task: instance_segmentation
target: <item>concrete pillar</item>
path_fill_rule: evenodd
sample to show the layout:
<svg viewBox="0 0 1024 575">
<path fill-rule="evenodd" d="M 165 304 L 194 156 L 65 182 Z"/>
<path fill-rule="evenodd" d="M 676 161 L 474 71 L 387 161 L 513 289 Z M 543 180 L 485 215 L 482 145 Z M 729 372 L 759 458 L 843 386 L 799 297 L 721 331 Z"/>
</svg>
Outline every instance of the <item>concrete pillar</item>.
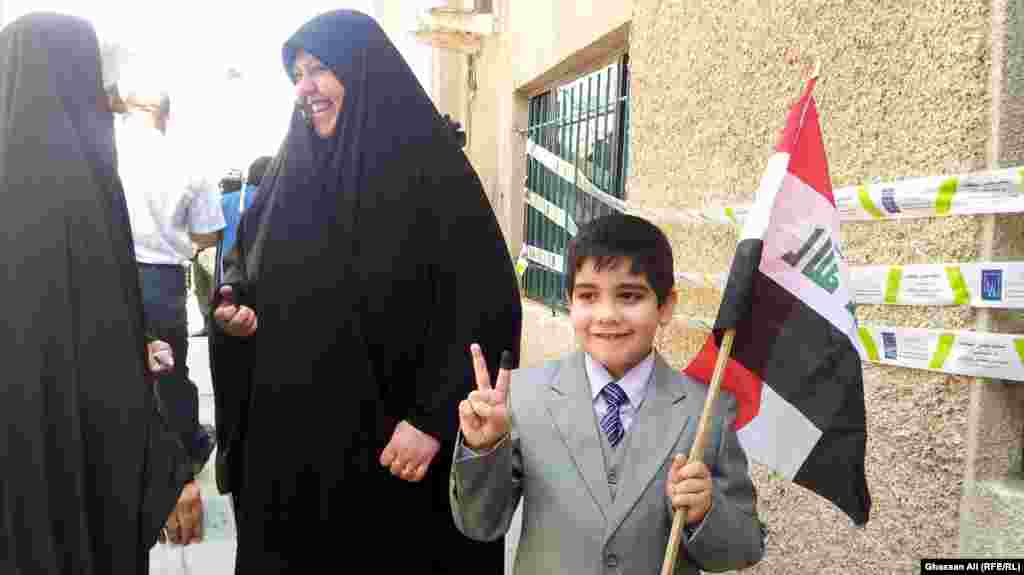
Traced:
<svg viewBox="0 0 1024 575">
<path fill-rule="evenodd" d="M 967 438 L 967 462 L 961 503 L 959 554 L 965 557 L 1024 557 L 1024 476 L 1022 466 L 1024 447 L 1024 384 L 979 379 L 971 390 Z M 991 169 L 1024 164 L 1024 33 L 1019 29 L 1024 22 L 1024 7 L 1020 1 L 996 0 L 992 5 L 991 145 L 989 161 Z M 1019 216 L 987 216 L 984 224 L 979 253 L 982 260 L 1000 260 L 1017 259 L 1024 254 L 1024 224 Z M 978 330 L 1022 334 L 1024 323 L 1021 314 L 1001 309 L 979 313 Z"/>
</svg>

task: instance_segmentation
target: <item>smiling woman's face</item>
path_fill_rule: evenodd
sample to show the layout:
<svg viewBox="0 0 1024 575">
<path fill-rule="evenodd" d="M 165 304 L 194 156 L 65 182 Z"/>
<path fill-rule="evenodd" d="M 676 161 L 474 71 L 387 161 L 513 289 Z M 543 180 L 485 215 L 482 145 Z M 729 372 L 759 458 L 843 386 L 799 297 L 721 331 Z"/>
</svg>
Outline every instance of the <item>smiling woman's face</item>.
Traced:
<svg viewBox="0 0 1024 575">
<path fill-rule="evenodd" d="M 321 138 L 328 138 L 336 132 L 338 118 L 344 102 L 345 88 L 333 72 L 314 56 L 300 49 L 297 53 L 293 66 L 293 74 L 297 98 L 305 107 L 315 130 Z"/>
</svg>

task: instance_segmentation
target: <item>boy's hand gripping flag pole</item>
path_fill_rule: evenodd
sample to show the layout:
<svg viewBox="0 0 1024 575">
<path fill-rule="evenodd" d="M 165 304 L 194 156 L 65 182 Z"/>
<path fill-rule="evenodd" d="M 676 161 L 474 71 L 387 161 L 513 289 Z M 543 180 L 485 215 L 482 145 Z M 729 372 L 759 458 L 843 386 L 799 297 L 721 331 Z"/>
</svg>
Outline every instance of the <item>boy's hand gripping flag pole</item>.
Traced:
<svg viewBox="0 0 1024 575">
<path fill-rule="evenodd" d="M 712 412 L 713 406 L 719 395 L 720 386 L 729 357 L 736 329 L 732 328 L 724 333 L 714 372 L 703 411 L 699 421 L 695 439 L 686 464 L 693 462 L 702 463 L 706 440 L 706 431 Z M 672 526 L 661 573 L 663 575 L 672 575 L 680 548 L 679 544 L 688 510 L 684 507 L 674 510 Z"/>
</svg>

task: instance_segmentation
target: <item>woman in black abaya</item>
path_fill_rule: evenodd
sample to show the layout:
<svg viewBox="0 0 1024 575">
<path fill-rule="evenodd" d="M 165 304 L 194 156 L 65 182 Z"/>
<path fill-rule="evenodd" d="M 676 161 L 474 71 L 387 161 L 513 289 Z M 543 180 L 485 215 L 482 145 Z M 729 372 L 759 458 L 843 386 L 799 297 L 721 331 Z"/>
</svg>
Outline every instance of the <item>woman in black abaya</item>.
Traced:
<svg viewBox="0 0 1024 575">
<path fill-rule="evenodd" d="M 116 173 L 112 116 L 101 86 L 99 46 L 91 26 L 81 19 L 51 14 L 34 14 L 16 20 L 0 31 L 0 295 L 0 353 L 4 368 L 0 388 L 0 572 L 57 575 L 138 575 L 148 572 L 148 555 L 186 480 L 187 467 L 181 445 L 163 431 L 147 369 L 142 312 L 125 201 Z"/>
<path fill-rule="evenodd" d="M 325 14 L 304 25 L 284 46 L 284 64 L 300 98 L 285 143 L 263 178 L 255 203 L 243 216 L 235 251 L 225 264 L 225 279 L 215 311 L 219 327 L 212 343 L 222 490 L 233 492 L 239 526 L 237 573 L 319 572 L 372 558 L 366 572 L 501 573 L 503 543 L 477 543 L 464 538 L 453 525 L 447 492 L 459 401 L 475 387 L 469 344 L 479 341 L 495 374 L 502 349 L 511 351 L 518 362 L 521 309 L 515 274 L 505 241 L 478 178 L 405 61 L 373 19 L 356 12 L 340 11 Z"/>
</svg>

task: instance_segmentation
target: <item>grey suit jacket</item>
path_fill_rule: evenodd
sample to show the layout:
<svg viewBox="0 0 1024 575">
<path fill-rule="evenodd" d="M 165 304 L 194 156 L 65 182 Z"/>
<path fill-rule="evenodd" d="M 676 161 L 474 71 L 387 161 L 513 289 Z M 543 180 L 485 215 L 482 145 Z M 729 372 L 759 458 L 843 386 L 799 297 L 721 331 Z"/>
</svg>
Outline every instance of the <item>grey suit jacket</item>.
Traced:
<svg viewBox="0 0 1024 575">
<path fill-rule="evenodd" d="M 611 497 L 582 351 L 538 367 L 513 371 L 509 389 L 512 433 L 489 453 L 474 455 L 456 450 L 450 480 L 450 502 L 457 528 L 468 537 L 485 542 L 502 538 L 507 531 L 517 504 L 523 499 L 522 529 L 515 563 L 515 574 L 659 574 L 672 524 L 672 509 L 664 487 L 673 455 L 689 455 L 708 388 L 673 369 L 657 353 L 653 383 L 630 429 L 615 499 Z M 747 460 L 731 427 L 736 411 L 732 395 L 723 391 L 715 406 L 703 460 L 713 475 L 712 509 L 683 542 L 675 572 L 685 574 L 743 568 L 757 563 L 764 554 L 763 535 L 756 514 L 756 492 L 748 474 Z"/>
</svg>

